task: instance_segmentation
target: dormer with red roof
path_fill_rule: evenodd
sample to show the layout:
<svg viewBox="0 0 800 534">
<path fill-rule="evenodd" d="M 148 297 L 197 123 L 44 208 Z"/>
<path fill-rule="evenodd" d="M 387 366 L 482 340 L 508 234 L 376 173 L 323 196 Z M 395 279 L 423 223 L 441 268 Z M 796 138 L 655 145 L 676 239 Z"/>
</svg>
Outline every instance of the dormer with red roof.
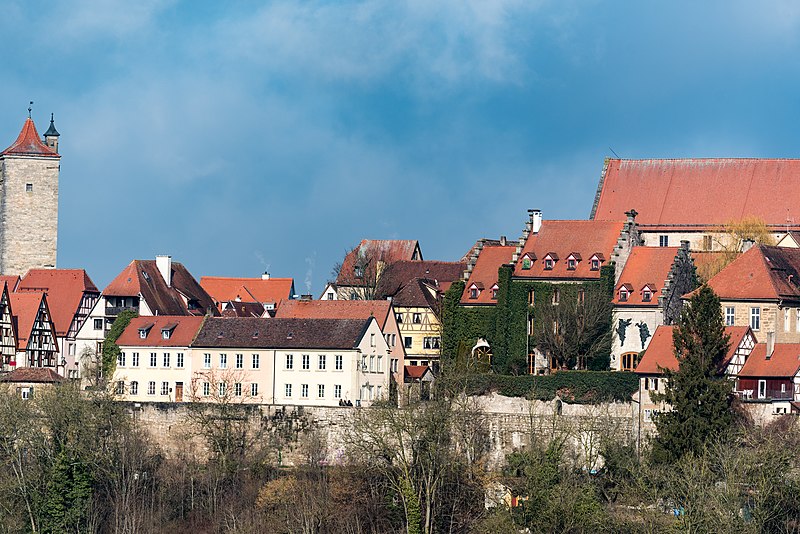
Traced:
<svg viewBox="0 0 800 534">
<path fill-rule="evenodd" d="M 42 141 L 29 114 L 16 140 L 7 148 L 0 153 L 0 197 L 4 198 L 0 211 L 0 218 L 4 221 L 3 230 L 0 234 L 0 275 L 19 274 L 34 268 L 56 268 L 58 213 L 58 188 L 60 157 L 55 146 L 49 146 Z M 56 131 L 54 125 L 51 134 Z"/>
</svg>

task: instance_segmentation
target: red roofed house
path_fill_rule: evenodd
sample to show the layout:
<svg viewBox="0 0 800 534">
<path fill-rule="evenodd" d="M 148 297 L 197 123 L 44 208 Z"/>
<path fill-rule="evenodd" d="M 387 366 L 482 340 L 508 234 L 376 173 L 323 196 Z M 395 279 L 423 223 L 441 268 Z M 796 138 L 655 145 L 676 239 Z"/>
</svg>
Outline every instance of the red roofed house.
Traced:
<svg viewBox="0 0 800 534">
<path fill-rule="evenodd" d="M 275 318 L 320 319 L 367 319 L 372 316 L 376 318 L 378 325 L 389 348 L 390 370 L 397 385 L 403 382 L 403 369 L 406 357 L 394 307 L 391 300 L 308 300 L 300 299 L 282 301 L 277 308 Z"/>
<path fill-rule="evenodd" d="M 774 332 L 776 343 L 800 343 L 800 249 L 795 248 L 754 245 L 707 282 L 720 299 L 726 326 L 750 326 L 759 342 L 766 342 L 768 332 Z"/>
<path fill-rule="evenodd" d="M 76 344 L 77 335 L 100 296 L 100 292 L 83 269 L 32 269 L 18 282 L 16 293 L 43 292 L 47 295 L 47 302 L 56 331 L 60 351 L 57 356 L 59 363 L 64 362 L 64 376 L 68 378 L 77 378 L 81 375 L 78 366 Z"/>
<path fill-rule="evenodd" d="M 34 268 L 55 268 L 57 249 L 58 203 L 60 156 L 58 152 L 58 134 L 51 116 L 50 128 L 46 131 L 43 140 L 39 135 L 32 119 L 29 114 L 19 135 L 12 145 L 0 152 L 0 196 L 3 200 L 0 210 L 0 218 L 3 222 L 3 230 L 0 234 L 0 274 L 19 274 Z"/>
<path fill-rule="evenodd" d="M 116 394 L 127 400 L 135 401 L 182 402 L 187 400 L 193 371 L 190 346 L 205 320 L 205 316 L 141 316 L 133 319 L 117 341 L 120 351 L 113 379 Z"/>
<path fill-rule="evenodd" d="M 504 236 L 495 244 L 484 244 L 484 240 L 479 241 L 472 250 L 472 254 L 467 261 L 467 267 L 464 273 L 465 287 L 460 302 L 462 306 L 492 306 L 496 305 L 499 287 L 498 282 L 498 271 L 501 265 L 506 265 L 510 263 L 516 249 L 516 244 L 508 245 Z"/>
<path fill-rule="evenodd" d="M 17 341 L 16 324 L 11 307 L 9 290 L 7 282 L 3 282 L 3 288 L 0 297 L 0 372 L 8 372 L 13 370 L 16 365 Z"/>
<path fill-rule="evenodd" d="M 800 343 L 775 343 L 771 341 L 757 344 L 738 374 L 736 389 L 737 393 L 743 400 L 771 404 L 771 414 L 783 414 L 800 411 L 795 403 L 800 402 Z"/>
<path fill-rule="evenodd" d="M 58 360 L 58 346 L 56 329 L 51 317 L 45 293 L 39 292 L 10 293 L 10 303 L 16 327 L 17 341 L 17 352 L 16 361 L 11 367 L 46 367 L 54 370 L 64 376 L 64 362 Z"/>
<path fill-rule="evenodd" d="M 359 245 L 347 253 L 338 270 L 337 278 L 334 283 L 329 283 L 323 292 L 321 299 L 326 300 L 340 299 L 349 300 L 374 300 L 375 291 L 384 269 L 389 265 L 398 261 L 419 261 L 423 259 L 418 240 L 365 240 L 361 241 Z"/>
<path fill-rule="evenodd" d="M 611 363 L 612 370 L 631 371 L 635 369 L 640 353 L 646 348 L 657 326 L 673 324 L 680 314 L 682 306 L 681 296 L 693 288 L 694 280 L 694 269 L 687 242 L 683 242 L 681 247 L 634 247 L 617 282 L 612 301 L 614 312 Z"/>
<path fill-rule="evenodd" d="M 716 246 L 720 227 L 728 223 L 754 217 L 763 220 L 778 239 L 790 230 L 800 229 L 800 205 L 794 200 L 800 196 L 800 159 L 748 159 L 715 158 L 711 159 L 626 160 L 606 159 L 590 217 L 594 220 L 620 220 L 625 212 L 633 208 L 639 213 L 637 220 L 646 246 L 673 246 L 684 240 L 689 240 L 691 250 L 713 250 Z"/>
<path fill-rule="evenodd" d="M 674 353 L 673 334 L 674 326 L 661 325 L 657 328 L 649 344 L 635 370 L 640 379 L 640 384 L 637 401 L 640 410 L 639 417 L 639 425 L 652 427 L 651 417 L 654 412 L 663 411 L 668 408 L 662 403 L 654 403 L 650 397 L 650 392 L 664 393 L 665 387 L 662 369 L 678 370 L 679 363 Z M 725 327 L 725 331 L 730 337 L 730 345 L 721 370 L 728 377 L 735 378 L 739 373 L 756 345 L 756 340 L 751 329 L 747 327 Z"/>
<path fill-rule="evenodd" d="M 102 344 L 108 330 L 120 312 L 127 310 L 135 311 L 141 316 L 173 315 L 178 316 L 204 316 L 207 312 L 215 315 L 219 314 L 212 298 L 181 263 L 173 262 L 170 256 L 157 256 L 155 260 L 133 260 L 104 290 L 77 335 L 77 354 L 79 359 L 86 355 L 102 352 Z"/>
<path fill-rule="evenodd" d="M 294 282 L 292 278 L 272 278 L 268 273 L 264 273 L 260 278 L 240 278 L 201 276 L 200 285 L 213 299 L 219 311 L 223 312 L 230 307 L 236 308 L 235 303 L 260 303 L 267 310 L 274 310 L 280 301 L 294 298 Z"/>
<path fill-rule="evenodd" d="M 529 210 L 530 217 L 528 221 L 511 260 L 514 266 L 512 284 L 524 284 L 528 293 L 528 304 L 527 330 L 529 337 L 528 372 L 542 373 L 553 366 L 550 356 L 536 349 L 536 329 L 546 328 L 557 332 L 558 324 L 536 324 L 537 308 L 560 305 L 563 284 L 598 284 L 606 266 L 614 266 L 615 281 L 618 279 L 633 248 L 641 244 L 635 211 L 627 212 L 627 221 L 543 220 L 540 210 Z M 583 288 L 574 292 L 578 301 L 585 295 Z M 582 367 L 586 362 L 579 362 L 577 366 Z M 545 293 L 549 302 L 543 301 Z M 537 287 L 540 291 L 537 298 Z"/>
</svg>

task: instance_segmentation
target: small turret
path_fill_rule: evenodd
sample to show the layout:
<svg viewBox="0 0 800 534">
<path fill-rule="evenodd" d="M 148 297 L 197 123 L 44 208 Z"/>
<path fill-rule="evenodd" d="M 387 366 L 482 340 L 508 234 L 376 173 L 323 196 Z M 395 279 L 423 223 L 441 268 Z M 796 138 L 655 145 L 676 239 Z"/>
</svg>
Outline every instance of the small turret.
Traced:
<svg viewBox="0 0 800 534">
<path fill-rule="evenodd" d="M 51 148 L 58 154 L 58 145 L 60 134 L 56 129 L 54 125 L 54 116 L 51 112 L 51 117 L 50 124 L 48 129 L 44 135 L 45 145 Z"/>
</svg>

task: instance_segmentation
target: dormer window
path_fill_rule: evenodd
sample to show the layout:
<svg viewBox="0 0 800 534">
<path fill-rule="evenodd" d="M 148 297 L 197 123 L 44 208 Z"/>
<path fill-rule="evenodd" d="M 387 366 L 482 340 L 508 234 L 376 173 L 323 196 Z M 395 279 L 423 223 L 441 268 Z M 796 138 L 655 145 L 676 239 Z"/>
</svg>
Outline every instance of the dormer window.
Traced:
<svg viewBox="0 0 800 534">
<path fill-rule="evenodd" d="M 554 266 L 554 260 L 548 257 L 549 258 L 545 258 L 544 263 L 544 269 L 547 270 L 552 270 Z"/>
<path fill-rule="evenodd" d="M 646 285 L 642 290 L 642 301 L 645 302 L 651 302 L 653 298 L 653 290 L 650 285 Z"/>
<path fill-rule="evenodd" d="M 499 289 L 497 285 L 495 284 L 491 289 L 492 294 L 491 292 L 492 297 L 490 297 L 494 300 L 497 300 L 498 292 Z"/>
<path fill-rule="evenodd" d="M 139 335 L 140 339 L 145 339 L 147 335 L 147 329 L 139 329 Z"/>
<path fill-rule="evenodd" d="M 629 292 L 627 288 L 623 287 L 619 289 L 619 300 L 620 302 L 624 302 L 628 301 L 629 296 Z"/>
<path fill-rule="evenodd" d="M 575 270 L 577 265 L 577 260 L 573 259 L 574 258 L 570 258 L 566 261 L 568 262 L 567 269 L 570 270 Z"/>
<path fill-rule="evenodd" d="M 356 278 L 363 278 L 364 274 L 364 270 L 362 265 L 358 265 L 354 267 L 354 274 Z"/>
<path fill-rule="evenodd" d="M 593 258 L 590 263 L 590 269 L 593 271 L 598 271 L 600 267 L 600 262 L 597 258 Z"/>
<path fill-rule="evenodd" d="M 531 268 L 532 264 L 531 257 L 526 254 L 525 254 L 522 259 L 522 269 L 524 270 L 528 270 Z"/>
<path fill-rule="evenodd" d="M 473 287 L 471 288 L 470 289 L 470 299 L 477 299 L 478 297 L 479 292 L 477 288 Z"/>
<path fill-rule="evenodd" d="M 170 339 L 171 335 L 171 331 L 167 329 L 162 329 L 161 334 L 162 332 L 162 339 Z"/>
</svg>

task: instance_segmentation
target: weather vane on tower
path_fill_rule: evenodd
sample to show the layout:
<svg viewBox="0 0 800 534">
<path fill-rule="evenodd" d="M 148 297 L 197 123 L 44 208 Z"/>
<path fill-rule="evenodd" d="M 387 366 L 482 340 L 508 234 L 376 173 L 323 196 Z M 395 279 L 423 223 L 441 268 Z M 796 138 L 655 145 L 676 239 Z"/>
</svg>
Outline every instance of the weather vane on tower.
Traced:
<svg viewBox="0 0 800 534">
<path fill-rule="evenodd" d="M 35 103 L 32 101 L 29 102 L 28 112 L 29 118 L 31 118 L 32 106 Z"/>
</svg>

